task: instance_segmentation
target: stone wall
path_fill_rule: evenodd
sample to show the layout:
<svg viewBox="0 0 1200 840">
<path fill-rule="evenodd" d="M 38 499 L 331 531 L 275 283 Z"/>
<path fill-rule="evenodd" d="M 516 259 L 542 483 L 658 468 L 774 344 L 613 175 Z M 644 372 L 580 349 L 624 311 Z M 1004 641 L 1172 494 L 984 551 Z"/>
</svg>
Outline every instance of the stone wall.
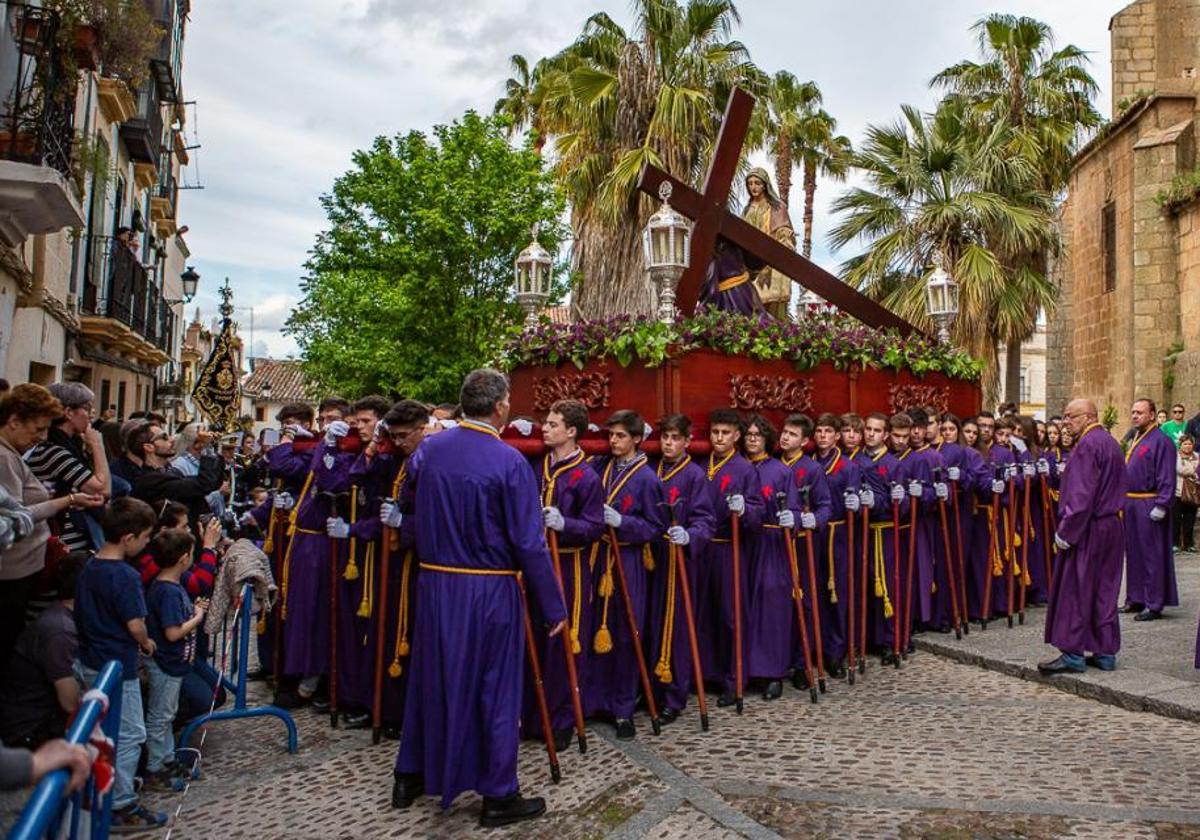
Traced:
<svg viewBox="0 0 1200 840">
<path fill-rule="evenodd" d="M 1195 202 L 1176 216 L 1178 236 L 1178 251 L 1177 262 L 1181 307 L 1181 326 L 1180 337 L 1185 350 L 1176 357 L 1173 374 L 1174 383 L 1170 401 L 1184 403 L 1190 415 L 1200 409 L 1200 202 Z"/>
<path fill-rule="evenodd" d="M 1154 90 L 1157 77 L 1155 62 L 1156 22 L 1156 3 L 1163 0 L 1138 0 L 1113 16 L 1110 23 L 1112 58 L 1112 105 L 1111 114 L 1115 117 L 1120 112 L 1119 103 L 1123 100 L 1132 100 L 1141 91 Z"/>
</svg>

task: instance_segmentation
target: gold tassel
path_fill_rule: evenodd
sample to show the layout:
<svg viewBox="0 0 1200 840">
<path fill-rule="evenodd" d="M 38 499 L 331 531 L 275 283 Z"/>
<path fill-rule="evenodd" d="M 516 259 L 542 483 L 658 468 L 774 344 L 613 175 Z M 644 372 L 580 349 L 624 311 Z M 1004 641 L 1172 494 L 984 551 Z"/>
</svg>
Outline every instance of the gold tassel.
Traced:
<svg viewBox="0 0 1200 840">
<path fill-rule="evenodd" d="M 611 568 L 608 568 L 602 577 L 598 589 L 598 594 L 604 598 L 608 598 L 612 596 L 614 592 L 614 582 Z"/>
<path fill-rule="evenodd" d="M 356 563 L 357 539 L 351 535 L 348 563 L 343 575 L 344 579 L 348 581 L 358 580 L 360 574 Z M 350 525 L 352 530 L 357 518 L 358 486 L 353 486 L 351 493 L 351 504 Z M 363 615 L 360 605 L 359 616 Z M 366 589 L 364 586 L 364 598 Z"/>
<path fill-rule="evenodd" d="M 875 549 L 875 583 L 877 597 L 882 597 L 883 603 L 883 615 L 885 619 L 893 618 L 894 608 L 889 598 L 886 583 L 886 565 L 883 547 L 884 534 L 880 531 L 876 534 Z M 900 562 L 897 557 L 896 562 Z"/>
<path fill-rule="evenodd" d="M 612 567 L 614 550 L 609 547 L 606 551 L 606 568 L 600 584 L 599 591 L 604 600 L 601 618 L 601 624 L 594 637 L 593 649 L 598 654 L 608 654 L 613 648 L 612 638 L 607 626 L 607 617 L 613 591 L 613 576 Z M 619 554 L 615 562 L 620 562 Z"/>
<path fill-rule="evenodd" d="M 401 675 L 400 659 L 409 655 L 410 647 L 407 636 L 408 630 L 408 593 L 413 557 L 412 550 L 405 553 L 402 563 L 402 570 L 398 609 L 398 621 L 393 663 L 389 669 L 389 675 L 395 678 Z"/>
<path fill-rule="evenodd" d="M 373 611 L 374 591 L 374 570 L 375 566 L 374 549 L 374 543 L 369 543 L 365 561 L 366 575 L 364 579 L 362 596 L 357 613 L 358 617 L 369 618 Z"/>
<path fill-rule="evenodd" d="M 264 554 L 270 556 L 274 551 L 275 520 L 276 521 L 274 508 L 272 508 L 269 514 L 267 526 L 267 532 L 265 536 L 262 549 Z"/>
<path fill-rule="evenodd" d="M 646 571 L 651 572 L 655 571 L 655 560 L 649 543 L 643 543 L 643 564 Z"/>
<path fill-rule="evenodd" d="M 401 676 L 402 672 L 402 668 L 400 664 L 399 657 L 396 657 L 388 668 L 388 675 L 392 678 L 397 678 Z"/>
<path fill-rule="evenodd" d="M 580 654 L 582 649 L 579 637 L 579 628 L 582 598 L 581 567 L 582 563 L 581 551 L 577 550 L 573 552 L 574 561 L 573 570 L 574 575 L 573 584 L 573 596 L 570 639 L 572 653 L 576 655 Z"/>
<path fill-rule="evenodd" d="M 595 634 L 593 650 L 598 654 L 608 654 L 612 649 L 612 640 L 611 635 L 606 625 L 602 625 Z"/>
<path fill-rule="evenodd" d="M 677 565 L 674 552 L 681 550 L 668 542 L 667 594 L 663 629 L 659 660 L 654 670 L 662 683 L 668 684 L 672 682 L 673 678 L 670 665 L 672 649 L 676 606 L 677 570 Z"/>
<path fill-rule="evenodd" d="M 829 573 L 827 587 L 830 594 L 830 604 L 838 604 L 838 599 L 836 585 L 834 550 L 836 523 L 829 524 L 828 547 Z"/>
</svg>

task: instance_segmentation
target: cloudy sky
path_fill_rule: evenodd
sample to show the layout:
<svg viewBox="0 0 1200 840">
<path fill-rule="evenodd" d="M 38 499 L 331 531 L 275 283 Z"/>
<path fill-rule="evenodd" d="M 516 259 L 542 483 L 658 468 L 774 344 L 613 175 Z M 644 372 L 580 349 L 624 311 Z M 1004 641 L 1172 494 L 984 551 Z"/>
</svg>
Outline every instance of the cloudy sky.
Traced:
<svg viewBox="0 0 1200 840">
<path fill-rule="evenodd" d="M 285 5 L 258 0 L 206 0 L 194 3 L 185 51 L 184 93 L 196 103 L 187 128 L 201 145 L 183 178 L 204 188 L 183 193 L 180 214 L 202 283 L 197 302 L 207 318 L 215 311 L 215 290 L 225 275 L 231 278 L 237 304 L 254 307 L 255 352 L 281 356 L 295 351 L 295 343 L 280 330 L 298 296 L 298 282 L 309 247 L 325 222 L 318 199 L 349 166 L 353 150 L 368 146 L 374 137 L 450 122 L 468 108 L 489 112 L 509 74 L 508 57 L 519 52 L 533 61 L 571 42 L 589 15 L 603 9 L 625 26 L 631 17 L 629 0 L 456 0 L 290 0 Z M 1036 16 L 1051 25 L 1059 44 L 1072 43 L 1092 53 L 1092 72 L 1102 87 L 1098 108 L 1109 115 L 1109 17 L 1128 3 L 1123 0 L 740 0 L 740 37 L 759 66 L 771 73 L 782 68 L 817 82 L 841 131 L 857 143 L 868 123 L 893 121 L 902 102 L 930 108 L 937 99 L 926 84 L 937 70 L 976 53 L 969 26 L 987 13 L 1003 12 Z M 814 258 L 830 269 L 840 261 L 823 244 L 831 220 L 823 208 L 840 188 L 835 184 L 818 188 Z M 238 312 L 244 336 L 249 337 L 249 312 Z"/>
</svg>

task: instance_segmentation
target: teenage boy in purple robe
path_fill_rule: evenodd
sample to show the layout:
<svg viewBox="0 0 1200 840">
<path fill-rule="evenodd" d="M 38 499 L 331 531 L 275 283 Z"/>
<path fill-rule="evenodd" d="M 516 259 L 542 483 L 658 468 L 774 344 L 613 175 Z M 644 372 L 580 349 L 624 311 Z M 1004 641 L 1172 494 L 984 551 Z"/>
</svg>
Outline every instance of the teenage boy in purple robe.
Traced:
<svg viewBox="0 0 1200 840">
<path fill-rule="evenodd" d="M 1119 444 L 1097 423 L 1097 409 L 1091 400 L 1075 399 L 1068 405 L 1063 418 L 1077 441 L 1061 481 L 1059 519 L 1055 539 L 1059 552 L 1045 623 L 1045 641 L 1059 649 L 1060 657 L 1038 665 L 1041 673 L 1083 672 L 1089 664 L 1104 670 L 1113 670 L 1120 645 L 1118 602 L 1122 573 L 1122 556 L 1125 549 L 1124 528 L 1120 514 L 1126 503 L 1126 471 Z"/>
<path fill-rule="evenodd" d="M 815 452 L 814 459 L 824 471 L 829 492 L 831 508 L 828 522 L 819 539 L 819 579 L 827 582 L 821 603 L 824 660 L 829 677 L 838 678 L 845 676 L 845 658 L 847 653 L 849 596 L 848 577 L 849 570 L 858 566 L 849 559 L 849 512 L 858 510 L 860 506 L 858 494 L 862 481 L 860 468 L 851 456 L 838 445 L 843 420 L 837 415 L 826 413 L 817 418 L 814 429 Z M 858 555 L 860 547 L 856 534 L 855 547 Z"/>
<path fill-rule="evenodd" d="M 989 466 L 993 471 L 993 495 L 999 495 L 999 513 L 995 523 L 995 555 L 992 562 L 992 614 L 998 616 L 1008 614 L 1008 588 L 1007 575 L 1012 577 L 1015 605 L 1020 584 L 1019 577 L 1019 556 L 1014 563 L 1013 558 L 1019 550 L 1014 531 L 1016 524 L 1015 517 L 1009 515 L 1010 494 L 1014 511 L 1020 499 L 1021 487 L 1024 477 L 1020 469 L 1020 456 L 1011 442 L 1012 425 L 1009 418 L 1001 418 L 995 422 L 992 441 L 989 451 Z M 995 467 L 1000 467 L 1000 477 L 998 481 L 995 477 Z"/>
<path fill-rule="evenodd" d="M 893 664 L 894 617 L 898 604 L 894 581 L 895 568 L 893 498 L 903 499 L 902 470 L 889 445 L 890 437 L 889 418 L 880 413 L 873 413 L 864 418 L 863 447 L 862 459 L 864 487 L 860 495 L 861 506 L 869 514 L 870 534 L 868 553 L 869 636 L 871 641 L 880 653 L 883 664 Z"/>
<path fill-rule="evenodd" d="M 746 457 L 755 467 L 765 510 L 762 527 L 747 539 L 749 550 L 749 609 L 743 625 L 747 635 L 746 677 L 766 682 L 761 698 L 768 701 L 782 697 L 782 681 L 791 667 L 795 648 L 793 587 L 787 541 L 789 532 L 799 523 L 817 524 L 814 515 L 801 513 L 798 494 L 789 468 L 768 453 L 775 449 L 776 432 L 766 419 L 758 415 L 747 418 L 743 446 Z"/>
<path fill-rule="evenodd" d="M 1139 399 L 1133 405 L 1131 415 L 1136 433 L 1125 454 L 1127 491 L 1124 509 L 1124 522 L 1126 542 L 1126 612 L 1136 613 L 1135 621 L 1148 621 L 1160 618 L 1163 607 L 1179 605 L 1174 566 L 1170 514 L 1176 487 L 1177 454 L 1171 439 L 1157 426 L 1155 404 L 1149 399 Z"/>
<path fill-rule="evenodd" d="M 393 807 L 408 808 L 420 794 L 439 795 L 443 810 L 462 792 L 472 789 L 484 797 L 480 825 L 490 828 L 537 816 L 545 812 L 544 799 L 520 795 L 517 769 L 525 649 L 523 587 L 554 635 L 564 629 L 566 613 L 545 540 L 536 476 L 526 460 L 498 437 L 510 411 L 508 378 L 493 369 L 479 369 L 466 376 L 459 397 L 465 418 L 457 427 L 430 437 L 422 445 L 422 459 L 415 489 L 416 532 L 422 572 L 418 580 L 416 623 L 402 737 L 394 772 Z"/>
<path fill-rule="evenodd" d="M 556 748 L 564 751 L 572 741 L 574 721 L 573 702 L 562 645 L 569 645 L 575 660 L 578 683 L 581 693 L 586 690 L 592 634 L 592 574 L 588 564 L 592 545 L 604 532 L 604 496 L 599 477 L 578 445 L 578 438 L 588 430 L 588 411 L 584 404 L 575 400 L 561 400 L 552 405 L 542 426 L 543 440 L 547 450 L 537 466 L 544 527 L 556 536 L 563 586 L 569 619 L 570 635 L 547 636 L 535 610 L 535 639 L 541 660 L 543 678 Z M 526 691 L 523 730 L 527 738 L 541 736 L 541 723 L 531 686 Z"/>
<path fill-rule="evenodd" d="M 691 436 L 691 420 L 683 414 L 673 414 L 659 421 L 658 427 L 662 456 L 655 472 L 662 483 L 668 527 L 665 540 L 656 547 L 656 569 L 651 578 L 651 593 L 647 624 L 648 663 L 654 671 L 651 679 L 661 723 L 668 724 L 676 720 L 686 705 L 689 693 L 696 685 L 681 582 L 670 564 L 670 545 L 682 554 L 687 583 L 692 594 L 694 611 L 700 570 L 699 559 L 713 534 L 715 521 L 705 470 L 686 452 Z"/>
<path fill-rule="evenodd" d="M 949 499 L 941 457 L 926 439 L 931 420 L 924 409 L 916 408 L 908 412 L 912 423 L 907 461 L 910 504 L 915 504 L 918 510 L 915 579 L 912 583 L 913 593 L 913 614 L 910 618 L 913 626 L 944 630 L 950 627 L 949 590 L 944 568 L 937 570 L 936 544 L 941 540 L 938 513 L 938 499 Z"/>
</svg>

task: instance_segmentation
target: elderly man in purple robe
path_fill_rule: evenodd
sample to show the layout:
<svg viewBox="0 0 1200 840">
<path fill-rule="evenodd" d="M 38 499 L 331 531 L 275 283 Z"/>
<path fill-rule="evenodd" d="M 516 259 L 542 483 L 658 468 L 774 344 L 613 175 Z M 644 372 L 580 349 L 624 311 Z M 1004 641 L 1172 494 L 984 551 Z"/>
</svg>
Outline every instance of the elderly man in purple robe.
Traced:
<svg viewBox="0 0 1200 840">
<path fill-rule="evenodd" d="M 1139 399 L 1132 406 L 1131 417 L 1136 433 L 1125 454 L 1127 491 L 1124 509 L 1124 521 L 1126 541 L 1126 612 L 1135 613 L 1135 621 L 1148 621 L 1160 618 L 1163 607 L 1179 605 L 1173 557 L 1170 513 L 1176 486 L 1176 450 L 1169 437 L 1161 431 L 1155 419 L 1157 410 L 1150 399 Z"/>
<path fill-rule="evenodd" d="M 751 282 L 751 273 L 763 268 L 763 263 L 744 253 L 740 247 L 718 236 L 713 258 L 707 268 L 705 284 L 700 297 L 700 305 L 720 310 L 736 312 L 745 315 L 767 316 L 754 283 Z"/>
<path fill-rule="evenodd" d="M 544 799 L 521 797 L 517 775 L 525 639 L 523 586 L 555 636 L 564 629 L 566 613 L 543 533 L 543 518 L 535 473 L 519 452 L 501 441 L 498 433 L 509 415 L 509 382 L 501 372 L 482 368 L 467 375 L 459 396 L 465 418 L 457 427 L 428 438 L 422 446 L 423 457 L 415 489 L 416 532 L 422 572 L 418 581 L 416 622 L 420 629 L 413 639 L 403 733 L 394 773 L 392 807 L 407 808 L 422 794 L 439 795 L 443 810 L 463 791 L 474 790 L 484 797 L 480 825 L 491 828 L 538 816 L 545 811 Z"/>
<path fill-rule="evenodd" d="M 746 541 L 747 534 L 760 528 L 764 518 L 765 507 L 755 468 L 738 452 L 745 426 L 735 410 L 717 409 L 709 414 L 709 437 L 711 446 L 706 471 L 710 501 L 715 517 L 714 535 L 702 556 L 695 595 L 701 658 L 705 675 L 724 684 L 718 706 L 735 705 L 737 696 L 736 685 L 734 571 L 733 516 L 739 517 L 739 582 L 742 623 L 742 657 L 744 662 L 747 654 L 745 618 L 748 608 L 749 558 Z"/>
<path fill-rule="evenodd" d="M 571 742 L 574 722 L 573 702 L 562 645 L 569 644 L 575 660 L 581 694 L 587 683 L 590 640 L 592 636 L 591 607 L 593 595 L 591 571 L 587 564 L 592 544 L 602 536 L 604 528 L 604 497 L 599 477 L 578 445 L 578 438 L 588 430 L 588 412 L 586 406 L 577 400 L 559 400 L 552 405 L 542 426 L 543 439 L 547 450 L 538 467 L 544 526 L 556 535 L 563 585 L 569 618 L 570 639 L 563 634 L 549 638 L 539 621 L 535 621 L 535 640 L 541 657 L 543 678 L 556 748 L 563 751 Z M 527 737 L 541 736 L 541 723 L 533 693 L 531 686 L 526 690 L 523 729 Z"/>
<path fill-rule="evenodd" d="M 601 477 L 604 498 L 603 517 L 609 538 L 594 545 L 596 588 L 593 647 L 589 676 L 587 705 L 589 712 L 613 716 L 617 737 L 626 741 L 637 735 L 633 721 L 640 681 L 636 650 L 645 621 L 649 572 L 654 565 L 652 543 L 666 531 L 666 514 L 662 505 L 662 486 L 644 453 L 638 451 L 646 431 L 642 416 L 628 409 L 615 412 L 606 423 L 611 454 L 594 465 Z M 639 639 L 630 625 L 615 565 L 621 563 Z"/>
<path fill-rule="evenodd" d="M 682 555 L 687 586 L 694 599 L 698 584 L 700 556 L 714 532 L 715 520 L 705 472 L 686 452 L 691 439 L 691 419 L 681 414 L 672 414 L 660 420 L 658 426 L 662 456 L 655 472 L 663 485 L 668 527 L 665 540 L 656 547 L 656 569 L 651 579 L 651 592 L 647 623 L 648 648 L 654 658 L 652 685 L 659 708 L 660 723 L 669 724 L 678 718 L 695 683 L 695 676 L 682 591 L 683 581 L 678 580 L 678 569 L 670 564 L 670 546 L 675 546 Z"/>
<path fill-rule="evenodd" d="M 1062 476 L 1058 524 L 1054 539 L 1059 551 L 1045 622 L 1045 641 L 1059 649 L 1061 655 L 1038 666 L 1043 675 L 1085 671 L 1089 664 L 1104 670 L 1113 670 L 1120 645 L 1118 602 L 1122 574 L 1121 561 L 1125 547 L 1124 528 L 1120 514 L 1125 505 L 1126 473 L 1119 444 L 1097 423 L 1097 409 L 1091 400 L 1075 399 L 1067 407 L 1063 419 L 1078 441 Z"/>
</svg>

